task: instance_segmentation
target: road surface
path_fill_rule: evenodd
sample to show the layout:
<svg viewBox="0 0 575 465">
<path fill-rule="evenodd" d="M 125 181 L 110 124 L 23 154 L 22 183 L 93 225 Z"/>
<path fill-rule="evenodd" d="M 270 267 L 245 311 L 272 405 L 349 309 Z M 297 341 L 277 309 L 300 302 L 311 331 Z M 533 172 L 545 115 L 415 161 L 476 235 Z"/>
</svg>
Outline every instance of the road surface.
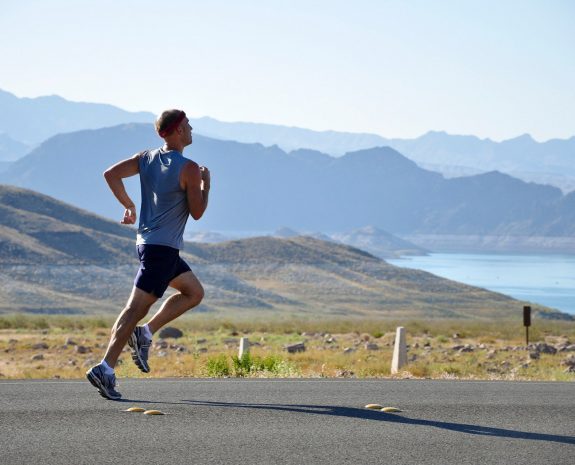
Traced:
<svg viewBox="0 0 575 465">
<path fill-rule="evenodd" d="M 320 379 L 282 380 L 223 379 L 219 380 L 187 379 L 120 379 L 120 389 L 125 399 L 119 402 L 102 399 L 87 381 L 42 380 L 0 381 L 0 464 L 8 464 L 164 464 L 298 464 L 381 464 L 507 464 L 511 465 L 526 464 L 575 464 L 575 383 L 397 380 L 328 380 Z M 388 414 L 364 409 L 369 402 L 400 408 L 402 413 Z M 134 406 L 164 411 L 165 416 L 151 416 L 123 411 Z"/>
</svg>

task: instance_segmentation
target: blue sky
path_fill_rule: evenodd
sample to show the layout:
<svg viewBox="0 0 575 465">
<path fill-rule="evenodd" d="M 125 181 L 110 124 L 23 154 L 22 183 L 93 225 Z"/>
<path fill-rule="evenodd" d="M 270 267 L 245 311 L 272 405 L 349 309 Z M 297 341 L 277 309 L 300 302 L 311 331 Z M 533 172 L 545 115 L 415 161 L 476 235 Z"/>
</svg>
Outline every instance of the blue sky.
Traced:
<svg viewBox="0 0 575 465">
<path fill-rule="evenodd" d="M 158 112 L 167 107 L 183 107 L 192 117 L 211 116 L 226 121 L 254 121 L 327 130 L 376 133 L 388 137 L 414 137 L 431 130 L 444 130 L 453 134 L 473 134 L 502 141 L 528 132 L 538 140 L 575 136 L 575 2 L 564 0 L 531 1 L 495 0 L 299 1 L 250 1 L 46 0 L 4 1 L 0 7 L 0 55 L 2 59 L 0 87 L 21 97 L 57 94 L 72 100 L 110 103 L 126 109 Z"/>
</svg>

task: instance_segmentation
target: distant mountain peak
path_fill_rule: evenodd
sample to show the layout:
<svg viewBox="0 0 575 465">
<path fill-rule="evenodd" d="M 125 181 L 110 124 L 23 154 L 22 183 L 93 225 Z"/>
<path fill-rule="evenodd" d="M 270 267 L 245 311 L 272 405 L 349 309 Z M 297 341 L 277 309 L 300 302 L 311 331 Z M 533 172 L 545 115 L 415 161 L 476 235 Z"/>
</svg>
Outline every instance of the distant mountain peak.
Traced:
<svg viewBox="0 0 575 465">
<path fill-rule="evenodd" d="M 342 158 L 349 161 L 353 160 L 354 161 L 370 161 L 374 159 L 378 159 L 383 161 L 387 164 L 391 163 L 395 166 L 415 167 L 419 168 L 416 163 L 406 157 L 396 150 L 388 146 L 380 146 L 366 149 L 346 153 Z"/>
<path fill-rule="evenodd" d="M 432 130 L 427 132 L 414 140 L 421 140 L 430 141 L 435 143 L 440 142 L 444 143 L 448 143 L 454 140 L 463 141 L 490 141 L 490 139 L 482 139 L 477 136 L 470 134 L 451 134 L 445 131 L 438 131 Z"/>
<path fill-rule="evenodd" d="M 300 236 L 301 234 L 295 230 L 291 228 L 284 226 L 285 227 L 281 227 L 274 232 L 272 236 L 283 238 L 288 238 Z"/>
<path fill-rule="evenodd" d="M 428 136 L 449 136 L 449 135 L 446 131 L 440 130 L 442 131 L 436 130 L 430 130 L 424 134 L 423 133 L 423 137 Z"/>
<path fill-rule="evenodd" d="M 510 139 L 505 140 L 501 143 L 511 143 L 520 142 L 537 143 L 529 133 L 525 133 L 523 134 L 518 136 Z"/>
<path fill-rule="evenodd" d="M 0 130 L 6 133 L 13 139 L 29 145 L 34 145 L 40 143 L 57 134 L 87 129 L 94 129 L 132 122 L 152 122 L 155 115 L 145 112 L 130 112 L 112 105 L 95 103 L 71 101 L 58 95 L 51 95 L 29 98 L 21 98 L 0 89 L 0 98 L 3 110 L 0 114 Z"/>
</svg>

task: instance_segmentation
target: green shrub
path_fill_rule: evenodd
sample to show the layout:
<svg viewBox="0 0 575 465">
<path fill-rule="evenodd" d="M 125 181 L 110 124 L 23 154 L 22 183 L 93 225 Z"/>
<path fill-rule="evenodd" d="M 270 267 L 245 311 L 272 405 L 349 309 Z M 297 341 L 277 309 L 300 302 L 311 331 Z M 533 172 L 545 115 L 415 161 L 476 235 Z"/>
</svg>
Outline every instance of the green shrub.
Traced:
<svg viewBox="0 0 575 465">
<path fill-rule="evenodd" d="M 280 356 L 269 355 L 262 359 L 261 359 L 258 371 L 265 371 L 276 374 L 279 374 L 280 368 L 285 363 Z"/>
<path fill-rule="evenodd" d="M 249 353 L 244 353 L 241 358 L 237 356 L 231 356 L 232 364 L 235 376 L 241 377 L 249 374 L 252 369 L 252 358 Z"/>
<path fill-rule="evenodd" d="M 224 354 L 220 354 L 219 356 L 213 357 L 208 358 L 206 365 L 206 374 L 210 377 L 226 377 L 230 375 L 230 369 L 227 358 Z"/>
<path fill-rule="evenodd" d="M 234 356 L 231 357 L 234 376 L 241 377 L 257 374 L 262 374 L 266 376 L 293 376 L 297 374 L 295 369 L 287 362 L 277 355 L 270 355 L 263 357 L 255 356 L 245 352 L 242 357 Z"/>
</svg>

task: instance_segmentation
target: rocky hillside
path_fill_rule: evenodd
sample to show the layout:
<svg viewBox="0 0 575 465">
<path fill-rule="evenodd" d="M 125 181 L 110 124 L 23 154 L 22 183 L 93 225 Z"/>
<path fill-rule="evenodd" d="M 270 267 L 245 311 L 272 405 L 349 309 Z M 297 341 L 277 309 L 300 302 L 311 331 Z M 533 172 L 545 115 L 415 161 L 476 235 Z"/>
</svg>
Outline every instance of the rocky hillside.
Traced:
<svg viewBox="0 0 575 465">
<path fill-rule="evenodd" d="M 90 264 L 121 264 L 132 259 L 134 254 L 129 254 L 128 250 L 134 231 L 46 196 L 28 190 L 7 186 L 0 186 L 0 260 L 3 265 L 25 265 L 34 263 L 55 265 Z"/>
<path fill-rule="evenodd" d="M 199 311 L 255 317 L 268 315 L 307 315 L 312 318 L 331 315 L 406 318 L 506 318 L 521 310 L 522 303 L 502 295 L 443 279 L 427 273 L 395 267 L 364 251 L 348 246 L 307 237 L 281 238 L 261 237 L 215 244 L 187 243 L 184 256 L 206 287 L 206 297 Z M 138 264 L 134 251 L 134 228 L 125 227 L 32 191 L 0 185 L 0 312 L 63 313 L 73 314 L 110 312 L 117 313 L 129 294 Z M 544 316 L 561 318 L 562 314 L 544 308 L 536 307 Z"/>
</svg>

